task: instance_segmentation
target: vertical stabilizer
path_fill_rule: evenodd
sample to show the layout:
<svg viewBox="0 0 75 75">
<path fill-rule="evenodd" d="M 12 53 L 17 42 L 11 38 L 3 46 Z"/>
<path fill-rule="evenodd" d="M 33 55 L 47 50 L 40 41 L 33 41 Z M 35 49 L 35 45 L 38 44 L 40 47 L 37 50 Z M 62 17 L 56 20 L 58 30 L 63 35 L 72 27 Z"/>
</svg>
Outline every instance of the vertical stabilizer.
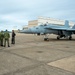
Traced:
<svg viewBox="0 0 75 75">
<path fill-rule="evenodd" d="M 75 25 L 71 28 L 74 29 L 75 29 Z"/>
<path fill-rule="evenodd" d="M 67 20 L 65 20 L 65 26 L 67 27 L 71 27 L 69 25 L 69 21 Z"/>
</svg>

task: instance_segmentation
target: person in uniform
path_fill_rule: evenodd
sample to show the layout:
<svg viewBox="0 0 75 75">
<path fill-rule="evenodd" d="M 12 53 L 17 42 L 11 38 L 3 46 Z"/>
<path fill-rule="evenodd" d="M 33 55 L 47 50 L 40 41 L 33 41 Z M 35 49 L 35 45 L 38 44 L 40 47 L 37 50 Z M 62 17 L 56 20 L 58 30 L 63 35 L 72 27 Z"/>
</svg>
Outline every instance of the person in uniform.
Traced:
<svg viewBox="0 0 75 75">
<path fill-rule="evenodd" d="M 0 47 L 1 45 L 1 31 L 0 33 Z"/>
<path fill-rule="evenodd" d="M 1 31 L 1 46 L 3 46 L 3 45 L 4 33 L 5 32 Z"/>
<path fill-rule="evenodd" d="M 12 31 L 12 35 L 11 44 L 15 44 L 15 37 L 16 35 L 13 29 Z"/>
<path fill-rule="evenodd" d="M 10 46 L 9 45 L 9 41 L 10 35 L 8 31 L 6 30 L 4 33 L 4 48 L 6 45 L 6 41 L 8 45 L 9 48 Z"/>
</svg>

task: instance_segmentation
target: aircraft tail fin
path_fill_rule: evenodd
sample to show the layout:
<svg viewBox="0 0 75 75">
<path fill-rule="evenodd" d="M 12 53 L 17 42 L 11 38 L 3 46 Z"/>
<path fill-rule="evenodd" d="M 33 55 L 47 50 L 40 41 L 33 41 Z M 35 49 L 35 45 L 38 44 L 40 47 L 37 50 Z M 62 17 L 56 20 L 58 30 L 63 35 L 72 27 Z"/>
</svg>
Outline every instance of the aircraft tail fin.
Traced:
<svg viewBox="0 0 75 75">
<path fill-rule="evenodd" d="M 71 28 L 74 29 L 75 29 L 75 25 Z"/>
<path fill-rule="evenodd" d="M 69 25 L 69 21 L 67 20 L 65 20 L 65 26 L 67 27 L 71 27 Z"/>
</svg>

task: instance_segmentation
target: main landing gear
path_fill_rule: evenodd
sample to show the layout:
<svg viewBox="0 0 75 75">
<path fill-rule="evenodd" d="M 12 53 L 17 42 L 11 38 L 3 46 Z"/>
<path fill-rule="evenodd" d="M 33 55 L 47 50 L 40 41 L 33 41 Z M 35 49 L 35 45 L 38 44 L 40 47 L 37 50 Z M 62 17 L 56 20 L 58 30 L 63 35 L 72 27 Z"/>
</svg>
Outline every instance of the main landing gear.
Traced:
<svg viewBox="0 0 75 75">
<path fill-rule="evenodd" d="M 72 36 L 66 36 L 68 37 L 58 35 L 57 38 L 58 40 L 63 37 L 65 38 L 69 38 L 67 39 L 72 40 Z"/>
<path fill-rule="evenodd" d="M 72 36 L 69 36 L 69 40 L 72 40 Z"/>
<path fill-rule="evenodd" d="M 58 41 L 60 38 L 59 34 L 57 37 Z"/>
</svg>

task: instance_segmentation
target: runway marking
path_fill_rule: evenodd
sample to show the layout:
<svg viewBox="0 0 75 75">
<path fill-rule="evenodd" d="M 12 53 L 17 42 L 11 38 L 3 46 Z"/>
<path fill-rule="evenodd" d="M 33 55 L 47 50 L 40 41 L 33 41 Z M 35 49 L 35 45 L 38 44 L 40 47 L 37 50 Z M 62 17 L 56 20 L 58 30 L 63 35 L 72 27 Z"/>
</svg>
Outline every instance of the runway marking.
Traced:
<svg viewBox="0 0 75 75">
<path fill-rule="evenodd" d="M 47 65 L 56 66 L 54 67 L 62 68 L 62 69 L 70 71 L 75 73 L 75 55 L 73 56 L 67 57 L 53 62 L 47 63 Z"/>
</svg>

